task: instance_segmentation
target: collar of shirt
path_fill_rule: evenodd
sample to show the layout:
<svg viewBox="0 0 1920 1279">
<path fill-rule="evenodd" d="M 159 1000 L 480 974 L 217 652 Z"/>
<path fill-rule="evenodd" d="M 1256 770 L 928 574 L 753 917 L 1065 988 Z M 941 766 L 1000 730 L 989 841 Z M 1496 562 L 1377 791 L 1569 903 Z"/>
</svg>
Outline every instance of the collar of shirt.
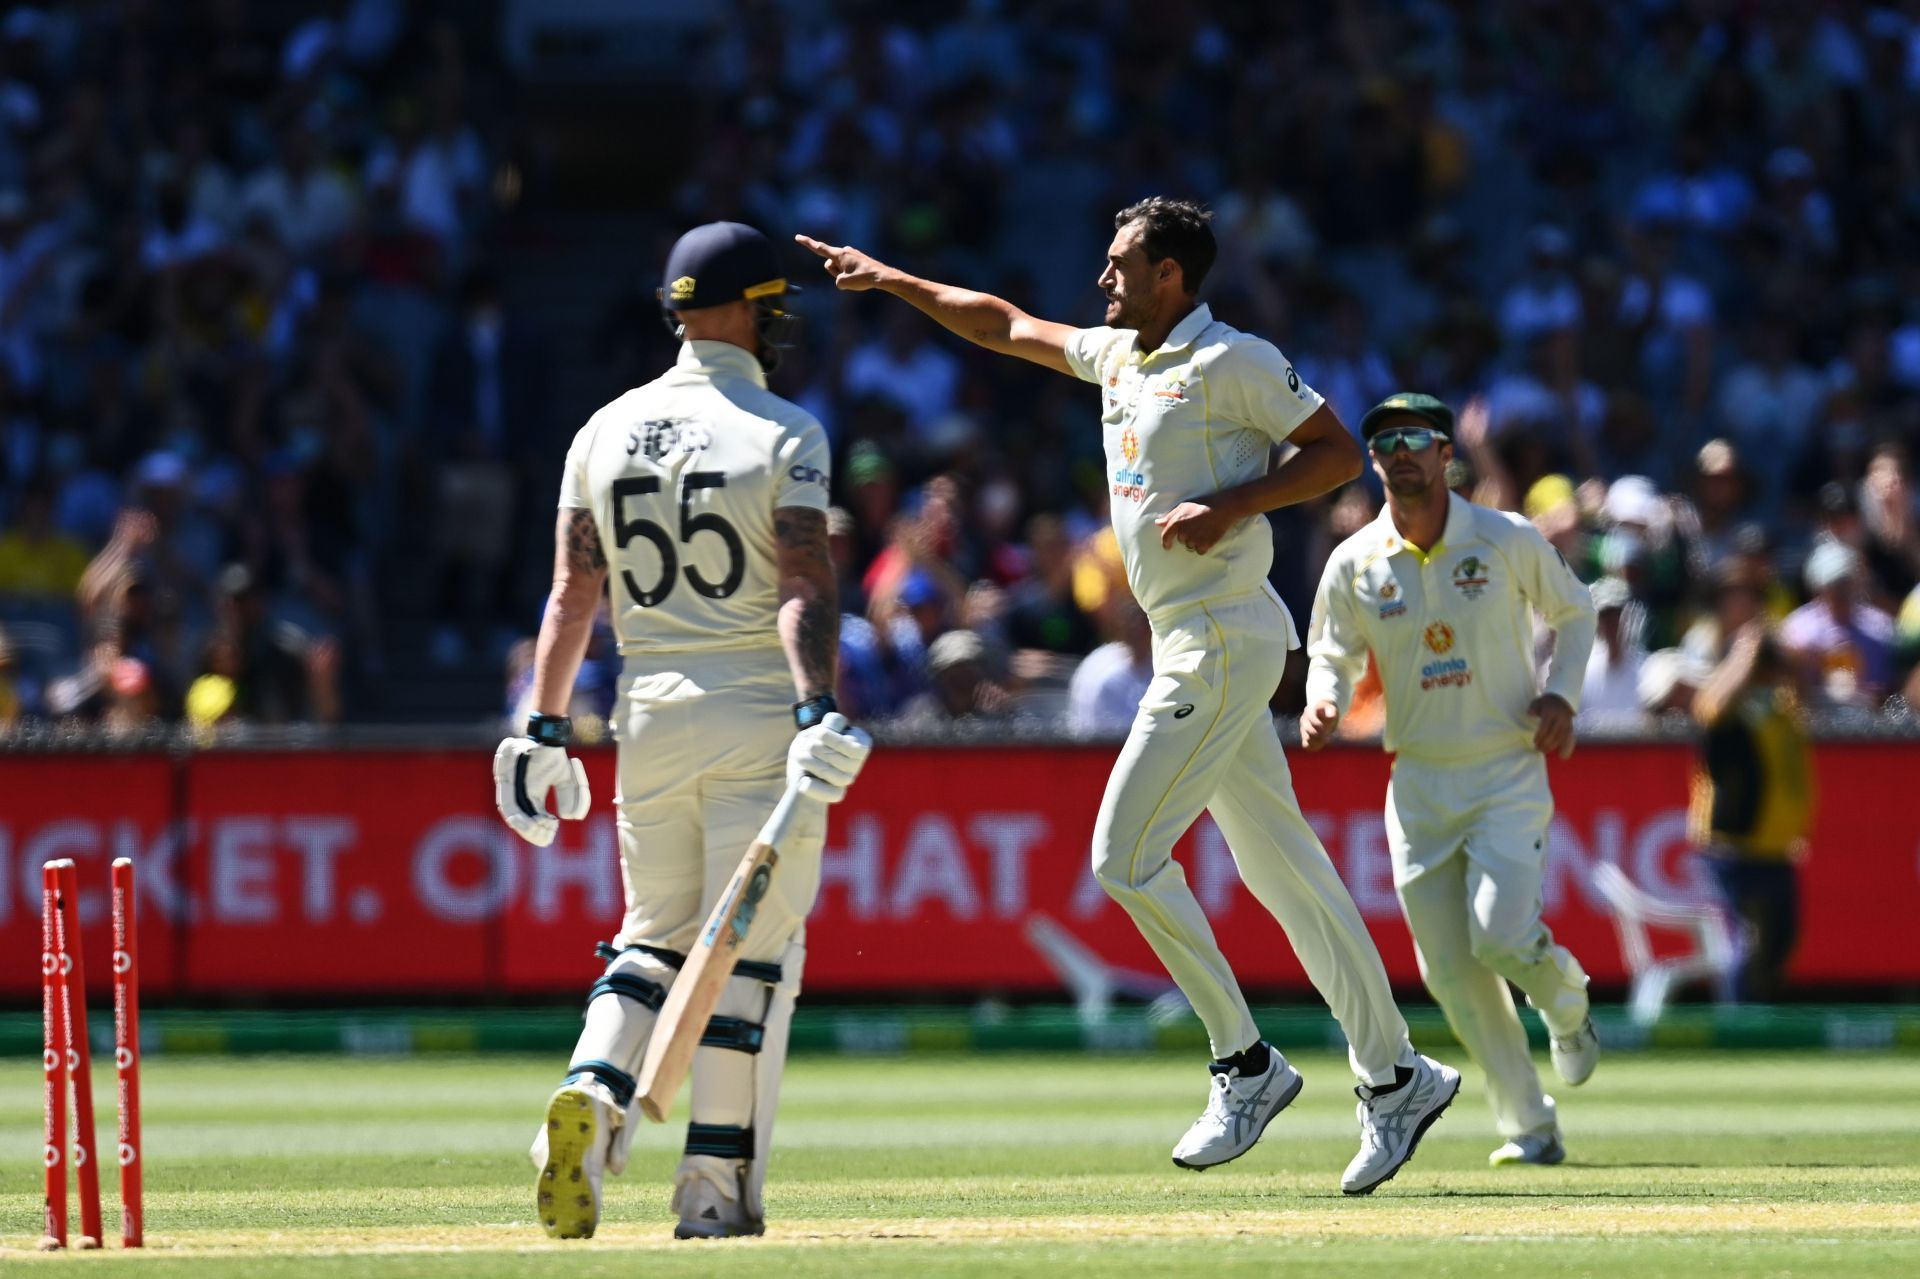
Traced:
<svg viewBox="0 0 1920 1279">
<path fill-rule="evenodd" d="M 1214 322 L 1209 305 L 1201 303 L 1174 327 L 1160 346 L 1154 352 L 1142 352 L 1139 348 L 1139 340 L 1137 330 L 1134 335 L 1134 360 L 1140 361 L 1162 353 L 1170 353 L 1184 349 L 1192 345 L 1206 328 Z"/>
<path fill-rule="evenodd" d="M 1374 521 L 1381 553 L 1391 555 L 1404 550 L 1425 563 L 1450 544 L 1458 544 L 1470 537 L 1471 504 L 1456 494 L 1450 492 L 1448 516 L 1439 542 L 1428 548 L 1420 548 L 1405 539 L 1394 524 L 1390 507 L 1384 506 Z"/>
<path fill-rule="evenodd" d="M 728 342 L 709 340 L 690 340 L 683 342 L 675 363 L 678 368 L 698 371 L 709 375 L 722 374 L 745 377 L 764 389 L 767 385 L 765 373 L 755 355 L 743 348 Z"/>
</svg>

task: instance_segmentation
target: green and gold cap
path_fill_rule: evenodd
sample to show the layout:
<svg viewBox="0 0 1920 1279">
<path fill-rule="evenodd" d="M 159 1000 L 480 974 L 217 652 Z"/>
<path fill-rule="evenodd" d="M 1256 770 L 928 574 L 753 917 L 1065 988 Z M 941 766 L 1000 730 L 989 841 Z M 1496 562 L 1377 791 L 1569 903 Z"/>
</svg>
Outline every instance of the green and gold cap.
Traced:
<svg viewBox="0 0 1920 1279">
<path fill-rule="evenodd" d="M 1362 419 L 1359 427 L 1362 440 L 1367 441 L 1392 417 L 1403 414 L 1415 416 L 1425 421 L 1430 427 L 1451 439 L 1454 432 L 1454 414 L 1448 406 L 1437 398 L 1423 393 L 1409 392 L 1396 392 L 1369 410 Z"/>
</svg>

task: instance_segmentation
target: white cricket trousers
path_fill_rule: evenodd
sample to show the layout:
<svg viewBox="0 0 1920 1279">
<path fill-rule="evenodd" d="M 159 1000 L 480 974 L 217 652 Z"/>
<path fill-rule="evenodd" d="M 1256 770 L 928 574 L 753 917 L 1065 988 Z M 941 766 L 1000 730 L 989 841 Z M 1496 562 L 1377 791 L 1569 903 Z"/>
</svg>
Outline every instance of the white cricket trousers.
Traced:
<svg viewBox="0 0 1920 1279">
<path fill-rule="evenodd" d="M 615 713 L 618 745 L 617 825 L 627 911 L 617 945 L 646 944 L 686 953 L 730 876 L 784 791 L 787 752 L 794 736 L 792 678 L 781 649 L 668 655 L 646 664 L 674 666 L 670 673 L 645 673 L 632 658 L 620 681 Z M 739 958 L 772 961 L 801 926 L 817 894 L 826 825 L 824 806 L 809 803 L 800 808 L 789 842 Z"/>
<path fill-rule="evenodd" d="M 1110 896 L 1126 909 L 1206 1026 L 1216 1059 L 1246 1048 L 1261 1039 L 1245 998 L 1171 850 L 1204 809 L 1213 814 L 1249 890 L 1282 925 L 1300 961 L 1348 1037 L 1352 1068 L 1368 1084 L 1392 1084 L 1396 1066 L 1416 1061 L 1382 963 L 1360 914 L 1293 794 L 1289 768 L 1268 706 L 1292 641 L 1291 619 L 1271 587 L 1205 604 L 1153 622 L 1154 674 L 1108 783 L 1093 834 L 1092 871 Z"/>
<path fill-rule="evenodd" d="M 630 658 L 620 681 L 616 708 L 618 752 L 617 830 L 625 894 L 625 919 L 614 946 L 647 945 L 686 954 L 738 864 L 784 792 L 787 751 L 794 736 L 792 679 L 782 650 L 778 648 L 650 658 L 644 665 L 674 667 L 671 673 L 646 673 L 643 664 Z M 799 992 L 805 923 L 818 891 L 826 826 L 825 805 L 802 803 L 738 958 L 781 963 L 789 1000 Z M 694 1055 L 689 1116 L 695 1124 L 756 1128 L 760 1151 L 767 1147 L 773 1116 L 756 1112 L 755 1056 L 704 1044 Z M 762 986 L 736 977 L 723 991 L 716 1013 L 759 1022 L 768 1006 Z M 785 1024 L 768 1028 L 759 1063 L 777 1072 L 785 1051 Z"/>
<path fill-rule="evenodd" d="M 1531 750 L 1441 762 L 1400 756 L 1394 762 L 1385 816 L 1397 892 L 1413 935 L 1424 980 L 1458 1038 L 1486 1073 L 1488 1098 L 1501 1134 L 1509 1138 L 1554 1128 L 1554 1102 L 1543 1093 L 1508 981 L 1524 991 L 1554 1034 L 1577 1031 L 1588 1011 L 1587 976 L 1572 954 L 1556 943 L 1541 918 L 1541 895 L 1553 805 L 1544 757 Z"/>
</svg>

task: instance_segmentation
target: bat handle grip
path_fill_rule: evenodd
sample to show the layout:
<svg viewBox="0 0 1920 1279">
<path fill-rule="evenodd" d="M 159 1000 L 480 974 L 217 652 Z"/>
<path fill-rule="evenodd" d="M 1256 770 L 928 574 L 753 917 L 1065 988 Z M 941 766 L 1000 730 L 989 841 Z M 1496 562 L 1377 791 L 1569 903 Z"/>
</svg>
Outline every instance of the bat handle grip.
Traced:
<svg viewBox="0 0 1920 1279">
<path fill-rule="evenodd" d="M 800 805 L 809 801 L 796 783 L 790 783 L 760 832 L 758 842 L 779 849 L 783 844 L 799 810 Z"/>
</svg>

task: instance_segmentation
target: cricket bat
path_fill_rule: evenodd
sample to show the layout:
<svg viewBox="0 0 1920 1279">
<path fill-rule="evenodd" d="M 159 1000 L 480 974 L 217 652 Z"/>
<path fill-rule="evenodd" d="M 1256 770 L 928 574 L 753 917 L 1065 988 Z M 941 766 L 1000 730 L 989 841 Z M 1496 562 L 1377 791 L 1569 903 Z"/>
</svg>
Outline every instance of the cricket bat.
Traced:
<svg viewBox="0 0 1920 1279">
<path fill-rule="evenodd" d="M 636 1094 L 643 1113 L 654 1122 L 665 1122 L 725 985 L 730 978 L 760 901 L 764 898 L 779 860 L 778 847 L 784 841 L 800 804 L 810 802 L 791 784 L 738 866 L 700 932 L 660 1010 L 638 1080 Z"/>
</svg>

